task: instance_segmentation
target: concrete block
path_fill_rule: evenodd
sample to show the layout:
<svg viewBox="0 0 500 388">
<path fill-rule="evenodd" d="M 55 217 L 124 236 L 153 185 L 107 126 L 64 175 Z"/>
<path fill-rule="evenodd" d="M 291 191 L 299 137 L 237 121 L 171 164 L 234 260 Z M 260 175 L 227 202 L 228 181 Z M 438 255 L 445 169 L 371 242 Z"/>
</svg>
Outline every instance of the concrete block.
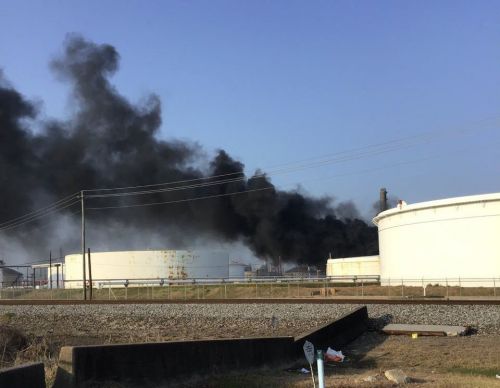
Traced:
<svg viewBox="0 0 500 388">
<path fill-rule="evenodd" d="M 59 355 L 59 361 L 60 363 L 64 363 L 71 364 L 72 362 L 73 351 L 73 347 L 71 346 L 64 346 L 62 347 L 61 347 Z"/>
<path fill-rule="evenodd" d="M 363 306 L 325 325 L 316 328 L 299 336 L 295 337 L 296 349 L 298 355 L 302 354 L 302 348 L 303 344 L 306 340 L 314 344 L 316 348 L 322 348 L 326 350 L 328 346 L 339 351 L 343 346 L 352 341 L 366 331 L 368 323 L 368 315 L 366 306 Z"/>
<path fill-rule="evenodd" d="M 468 332 L 468 328 L 463 326 L 432 325 L 425 325 L 403 324 L 387 324 L 382 330 L 384 333 L 394 335 L 410 335 L 415 333 L 421 336 L 453 336 L 464 335 Z"/>
<path fill-rule="evenodd" d="M 43 363 L 31 363 L 0 370 L 0 387 L 17 388 L 46 388 L 44 365 Z"/>
<path fill-rule="evenodd" d="M 77 387 L 89 381 L 95 382 L 116 381 L 123 383 L 132 383 L 142 387 L 157 386 L 160 382 L 181 380 L 196 375 L 201 376 L 258 367 L 285 364 L 295 359 L 293 337 L 271 337 L 267 338 L 250 338 L 192 341 L 179 341 L 160 343 L 128 344 L 93 346 L 79 346 L 73 347 L 73 382 Z"/>
</svg>

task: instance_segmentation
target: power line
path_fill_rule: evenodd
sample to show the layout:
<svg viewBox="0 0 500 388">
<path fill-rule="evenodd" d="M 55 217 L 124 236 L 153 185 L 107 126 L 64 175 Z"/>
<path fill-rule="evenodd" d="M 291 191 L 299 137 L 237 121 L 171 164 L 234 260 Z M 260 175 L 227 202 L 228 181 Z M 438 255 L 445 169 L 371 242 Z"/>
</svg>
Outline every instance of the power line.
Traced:
<svg viewBox="0 0 500 388">
<path fill-rule="evenodd" d="M 49 211 L 58 206 L 68 202 L 75 199 L 76 198 L 75 193 L 71 195 L 63 198 L 47 206 L 42 208 L 35 211 L 30 212 L 24 215 L 4 222 L 0 224 L 0 227 L 5 226 L 5 225 L 16 221 L 20 221 L 25 218 L 27 218 L 31 216 L 35 216 L 46 211 Z"/>
<path fill-rule="evenodd" d="M 85 210 L 96 210 L 113 209 L 126 208 L 141 207 L 161 205 L 167 204 L 187 202 L 213 198 L 229 196 L 261 191 L 268 190 L 275 190 L 275 186 L 263 188 L 246 190 L 237 192 L 220 194 L 207 196 L 198 197 L 185 199 L 168 201 L 156 202 L 142 204 L 126 205 L 113 206 L 97 207 L 89 207 Z"/>
<path fill-rule="evenodd" d="M 377 155 L 388 152 L 395 151 L 415 146 L 424 141 L 437 141 L 436 133 L 427 133 L 404 138 L 398 139 L 339 152 L 327 155 L 331 157 L 325 159 L 311 158 L 305 160 L 313 160 L 313 162 L 300 165 L 295 162 L 288 163 L 281 165 L 291 167 L 278 169 L 267 173 L 257 174 L 247 179 L 264 178 L 268 176 L 294 172 L 303 169 L 319 167 L 334 163 L 340 163 Z M 85 190 L 81 193 L 86 193 L 102 191 L 111 191 L 161 186 L 200 181 L 205 181 L 219 177 L 227 177 L 237 175 L 241 177 L 232 178 L 181 186 L 120 193 L 98 194 L 89 194 L 85 197 L 98 198 L 143 195 L 165 192 L 176 191 L 225 184 L 247 180 L 243 172 L 235 172 L 205 177 L 146 185 L 99 189 Z M 0 224 L 0 231 L 14 228 L 54 212 L 76 204 L 76 201 L 66 205 L 70 201 L 80 196 L 75 193 L 43 208 L 23 215 Z M 144 204 L 88 208 L 92 210 L 130 207 L 151 206 L 158 204 L 176 203 L 238 194 L 255 191 L 274 189 L 273 187 L 254 190 L 246 190 L 239 192 L 214 195 L 174 201 L 167 201 Z M 471 130 L 467 128 L 459 130 L 443 131 L 437 134 L 443 136 L 451 133 L 476 131 L 480 129 Z M 333 155 L 345 155 L 332 159 Z"/>
<path fill-rule="evenodd" d="M 415 144 L 402 144 L 396 146 L 388 147 L 351 155 L 347 155 L 343 157 L 318 160 L 311 163 L 274 171 L 254 175 L 248 178 L 244 176 L 236 178 L 227 179 L 182 186 L 139 191 L 133 191 L 120 193 L 100 194 L 87 194 L 85 198 L 102 198 L 113 197 L 130 196 L 145 195 L 157 193 L 168 192 L 219 185 L 243 181 L 249 179 L 265 178 L 269 176 L 273 176 L 283 174 L 290 173 L 310 168 L 319 167 L 326 165 L 345 162 L 371 156 L 379 155 L 384 153 L 409 148 Z M 205 180 L 213 178 L 214 177 L 200 178 Z M 238 174 L 242 174 L 240 171 Z"/>
<path fill-rule="evenodd" d="M 402 143 L 414 140 L 420 140 L 409 145 L 416 145 L 426 140 L 431 141 L 435 141 L 439 137 L 447 136 L 452 134 L 472 132 L 483 130 L 480 128 L 470 129 L 466 127 L 464 128 L 454 129 L 436 132 L 429 132 L 421 134 L 374 144 L 366 146 L 354 148 L 349 150 L 336 152 L 331 154 L 323 155 L 320 160 L 316 157 L 305 159 L 298 161 L 286 163 L 277 166 L 277 172 L 282 171 L 284 167 L 294 165 L 312 160 L 316 160 L 312 165 L 325 162 L 324 157 L 327 161 L 332 160 L 331 157 L 337 155 L 342 155 L 365 150 L 374 149 L 393 144 Z M 194 182 L 216 178 L 238 175 L 243 175 L 243 172 L 235 172 L 196 178 L 167 182 L 153 184 L 121 187 L 93 189 L 83 190 L 87 193 L 105 191 L 129 190 L 152 187 L 156 187 L 168 185 L 173 185 Z M 483 125 L 488 124 L 488 122 L 493 120 L 496 125 L 500 120 L 500 118 L 494 118 L 486 119 L 479 122 Z M 263 175 L 276 175 L 272 170 Z M 388 151 L 398 150 L 398 147 L 388 149 Z M 243 176 L 236 179 L 242 180 L 246 178 Z M 340 158 L 345 159 L 346 157 Z M 217 184 L 222 184 L 222 182 Z"/>
<path fill-rule="evenodd" d="M 41 218 L 49 215 L 52 213 L 65 209 L 81 202 L 75 201 L 71 203 L 61 207 L 56 208 L 52 210 L 36 216 L 31 216 L 33 217 L 14 223 L 10 224 L 1 228 L 0 227 L 0 232 L 8 230 L 17 228 L 18 227 L 34 221 Z"/>
</svg>

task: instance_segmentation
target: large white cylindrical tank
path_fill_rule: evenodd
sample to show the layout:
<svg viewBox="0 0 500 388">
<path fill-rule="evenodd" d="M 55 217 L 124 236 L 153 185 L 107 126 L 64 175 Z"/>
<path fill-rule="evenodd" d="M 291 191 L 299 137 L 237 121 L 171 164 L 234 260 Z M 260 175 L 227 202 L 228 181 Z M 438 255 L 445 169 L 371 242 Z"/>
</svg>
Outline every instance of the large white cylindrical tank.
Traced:
<svg viewBox="0 0 500 388">
<path fill-rule="evenodd" d="M 401 279 L 423 279 L 428 283 L 446 284 L 449 279 L 448 283 L 456 284 L 458 279 L 466 279 L 481 278 L 486 280 L 479 282 L 460 281 L 461 286 L 494 286 L 487 278 L 500 277 L 500 193 L 446 199 L 407 205 L 403 203 L 394 208 L 383 212 L 376 216 L 373 221 L 378 226 L 381 267 L 381 278 L 386 283 L 391 280 L 396 284 Z"/>
<path fill-rule="evenodd" d="M 231 261 L 229 264 L 229 278 L 244 278 L 245 276 L 245 270 L 248 266 L 245 264 L 235 261 Z"/>
<path fill-rule="evenodd" d="M 380 276 L 380 260 L 378 255 L 376 256 L 350 257 L 351 258 L 331 258 L 327 260 L 326 275 L 329 277 L 363 277 L 375 279 Z M 352 281 L 350 278 L 346 281 Z"/>
<path fill-rule="evenodd" d="M 149 250 L 141 251 L 91 252 L 92 279 L 95 284 L 113 280 L 138 280 L 161 279 L 170 280 L 185 279 L 198 279 L 227 278 L 229 274 L 229 260 L 227 252 L 204 251 L 167 250 Z M 82 287 L 83 269 L 81 254 L 72 254 L 65 257 L 65 274 L 66 288 Z"/>
</svg>

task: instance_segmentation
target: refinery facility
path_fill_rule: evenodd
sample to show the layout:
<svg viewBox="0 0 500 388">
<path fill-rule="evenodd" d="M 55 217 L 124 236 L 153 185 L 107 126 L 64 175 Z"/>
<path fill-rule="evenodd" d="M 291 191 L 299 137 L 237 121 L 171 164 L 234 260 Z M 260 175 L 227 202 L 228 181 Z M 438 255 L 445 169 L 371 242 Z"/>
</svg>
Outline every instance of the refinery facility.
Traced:
<svg viewBox="0 0 500 388">
<path fill-rule="evenodd" d="M 305 265 L 283 271 L 280 264 L 274 271 L 268 262 L 255 270 L 249 265 L 229 258 L 229 253 L 224 251 L 196 250 L 143 250 L 100 252 L 92 252 L 90 261 L 86 255 L 87 273 L 84 277 L 82 253 L 70 254 L 48 263 L 20 266 L 23 273 L 1 264 L 0 287 L 17 287 L 22 286 L 66 288 L 83 288 L 82 279 L 92 280 L 93 287 L 114 287 L 133 286 L 148 285 L 156 281 L 160 284 L 170 281 L 205 280 L 219 281 L 258 278 L 321 278 L 325 276 L 335 282 L 352 282 L 357 280 L 379 284 L 383 286 L 404 282 L 408 286 L 415 285 L 432 284 L 467 287 L 491 286 L 500 276 L 500 193 L 467 196 L 410 204 L 400 200 L 395 208 L 387 209 L 386 189 L 381 189 L 380 202 L 380 211 L 372 221 L 378 228 L 379 254 L 359 257 L 331 257 L 327 259 L 325 272 L 316 267 Z"/>
<path fill-rule="evenodd" d="M 380 212 L 372 221 L 378 226 L 379 256 L 327 259 L 327 276 L 378 276 L 383 286 L 405 278 L 405 284 L 411 284 L 406 280 L 413 280 L 416 285 L 423 279 L 434 280 L 433 284 L 451 285 L 460 283 L 460 278 L 477 279 L 461 286 L 479 286 L 489 278 L 500 277 L 500 193 L 494 193 L 437 200 L 409 205 L 402 201 L 394 208 Z"/>
</svg>

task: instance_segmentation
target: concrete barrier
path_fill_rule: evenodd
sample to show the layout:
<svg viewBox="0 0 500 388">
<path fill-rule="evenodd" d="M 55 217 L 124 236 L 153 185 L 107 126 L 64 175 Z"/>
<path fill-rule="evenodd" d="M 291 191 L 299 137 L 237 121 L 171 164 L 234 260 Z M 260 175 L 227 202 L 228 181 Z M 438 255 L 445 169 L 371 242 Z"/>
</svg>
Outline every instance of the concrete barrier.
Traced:
<svg viewBox="0 0 500 388">
<path fill-rule="evenodd" d="M 297 337 L 275 337 L 180 341 L 156 343 L 106 345 L 66 347 L 60 350 L 60 367 L 57 374 L 55 387 L 81 386 L 90 382 L 112 381 L 144 387 L 156 386 L 160 383 L 180 381 L 189 378 L 214 374 L 220 374 L 265 366 L 284 365 L 303 357 L 302 347 L 305 340 L 309 340 L 318 348 L 333 347 L 338 350 L 366 330 L 368 317 L 366 305 L 336 320 Z"/>
<path fill-rule="evenodd" d="M 117 381 L 125 384 L 130 383 L 144 387 L 167 381 L 173 381 L 193 376 L 199 376 L 278 364 L 284 364 L 294 359 L 294 344 L 293 337 L 273 337 L 269 338 L 251 338 L 172 342 L 116 345 L 90 346 L 78 346 L 72 348 L 72 365 L 73 385 L 80 386 L 87 382 Z"/>
<path fill-rule="evenodd" d="M 299 336 L 295 337 L 295 341 L 298 354 L 302 354 L 302 346 L 306 340 L 314 344 L 316 348 L 323 348 L 325 351 L 327 347 L 331 347 L 338 351 L 343 346 L 350 342 L 362 334 L 367 329 L 368 321 L 367 306 L 363 306 L 351 312 L 346 314 L 340 318 L 333 321 L 325 325 L 316 328 Z"/>
<path fill-rule="evenodd" d="M 26 364 L 10 368 L 0 370 L 0 387 L 17 388 L 46 388 L 45 380 L 44 363 L 33 363 L 31 364 Z"/>
</svg>

